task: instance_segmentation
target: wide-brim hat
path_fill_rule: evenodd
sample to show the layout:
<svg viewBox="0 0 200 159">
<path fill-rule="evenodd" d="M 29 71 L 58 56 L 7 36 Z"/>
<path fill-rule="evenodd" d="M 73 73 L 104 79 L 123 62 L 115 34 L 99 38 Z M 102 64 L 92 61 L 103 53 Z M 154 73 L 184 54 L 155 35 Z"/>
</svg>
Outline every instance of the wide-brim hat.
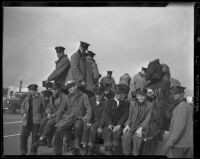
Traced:
<svg viewBox="0 0 200 159">
<path fill-rule="evenodd" d="M 136 94 L 137 96 L 137 94 L 146 95 L 147 93 L 147 89 L 145 88 L 137 88 L 135 92 Z"/>
<path fill-rule="evenodd" d="M 27 88 L 30 90 L 37 90 L 38 89 L 38 85 L 36 84 L 30 84 Z"/>
<path fill-rule="evenodd" d="M 171 79 L 170 84 L 170 91 L 173 93 L 178 93 L 182 92 L 187 88 L 182 86 L 181 85 L 180 81 L 179 81 L 175 79 Z"/>
</svg>

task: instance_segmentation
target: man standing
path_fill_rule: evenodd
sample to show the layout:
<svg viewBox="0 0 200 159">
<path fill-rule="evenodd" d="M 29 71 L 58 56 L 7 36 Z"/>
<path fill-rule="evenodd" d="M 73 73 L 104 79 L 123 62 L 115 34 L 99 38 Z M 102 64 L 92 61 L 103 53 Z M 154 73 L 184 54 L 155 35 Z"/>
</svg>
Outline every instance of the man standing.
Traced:
<svg viewBox="0 0 200 159">
<path fill-rule="evenodd" d="M 86 83 L 86 59 L 87 53 L 86 53 L 90 44 L 89 44 L 85 42 L 80 41 L 80 45 L 78 51 L 74 53 L 71 57 L 71 67 L 68 75 L 66 81 L 73 80 L 75 80 L 79 85 L 80 83 L 80 85 L 85 87 Z"/>
<path fill-rule="evenodd" d="M 84 122 L 89 124 L 91 117 L 92 111 L 90 103 L 87 95 L 77 89 L 77 85 L 76 81 L 67 81 L 64 89 L 67 90 L 68 93 L 65 100 L 65 104 L 63 104 L 60 106 L 58 111 L 56 115 L 57 121 L 56 126 L 57 128 L 55 132 L 54 149 L 54 153 L 57 155 L 62 155 L 63 138 L 64 132 L 65 134 L 68 139 L 71 134 L 72 128 L 74 128 L 75 144 L 75 153 L 79 155 L 80 148 L 80 144 L 82 136 Z"/>
<path fill-rule="evenodd" d="M 131 103 L 129 112 L 129 116 L 127 121 L 125 125 L 126 125 L 123 131 L 123 142 L 122 147 L 123 145 L 123 151 L 125 155 L 130 155 L 132 150 L 132 153 L 134 155 L 139 155 L 139 153 L 143 138 L 142 137 L 142 133 L 144 132 L 148 125 L 149 120 L 151 115 L 152 109 L 152 105 L 151 103 L 147 101 L 147 90 L 142 88 L 143 89 L 139 88 L 136 91 L 136 101 L 132 102 Z"/>
<path fill-rule="evenodd" d="M 56 69 L 51 73 L 46 81 L 47 84 L 49 81 L 53 81 L 54 79 L 54 83 L 63 85 L 65 82 L 65 80 L 68 74 L 68 72 L 71 66 L 70 62 L 66 54 L 64 54 L 64 52 L 65 48 L 61 46 L 59 46 L 55 47 L 55 49 L 57 54 L 58 60 L 54 63 L 56 63 Z"/>
<path fill-rule="evenodd" d="M 43 101 L 41 96 L 37 91 L 38 86 L 36 84 L 32 84 L 28 86 L 29 92 L 30 94 L 26 97 L 21 106 L 22 124 L 22 129 L 20 139 L 21 146 L 20 144 L 21 151 L 21 155 L 26 155 L 28 151 L 27 144 L 30 133 L 32 133 L 32 144 L 36 142 L 38 137 L 39 136 L 37 136 L 41 121 L 43 113 Z M 31 155 L 36 155 L 37 153 L 37 148 L 35 147 L 31 147 L 30 154 Z"/>
<path fill-rule="evenodd" d="M 101 74 L 100 75 L 99 71 L 96 61 L 94 60 L 94 56 L 97 54 L 93 53 L 95 52 L 89 51 L 87 53 L 88 56 L 86 58 L 86 65 L 87 63 L 86 67 L 88 71 L 91 71 L 92 75 L 89 74 L 89 77 L 87 74 L 86 78 L 86 82 L 87 81 L 90 80 L 89 81 L 91 80 L 92 82 L 88 82 L 88 83 L 93 83 L 93 84 L 95 88 L 98 84 L 99 78 L 100 80 Z M 87 82 L 86 83 L 86 89 L 87 88 L 89 84 L 87 84 Z M 95 90 L 93 89 L 92 89 L 93 91 Z"/>
<path fill-rule="evenodd" d="M 111 90 L 113 91 L 115 86 L 115 81 L 113 77 L 112 76 L 112 71 L 107 71 L 107 76 L 102 77 L 101 81 L 100 79 L 100 83 L 104 88 L 106 84 L 109 84 L 111 86 Z"/>
<path fill-rule="evenodd" d="M 177 84 L 172 87 L 171 90 L 173 97 L 176 102 L 175 109 L 174 109 L 171 121 L 169 132 L 169 136 L 168 136 L 165 144 L 161 150 L 160 154 L 162 155 L 166 155 L 170 158 L 193 158 L 193 106 L 188 103 L 184 97 L 184 93 L 185 87 L 182 87 L 178 81 Z"/>
<path fill-rule="evenodd" d="M 126 90 L 122 90 L 124 89 L 120 86 L 122 85 L 116 85 L 115 90 L 115 95 L 114 99 L 112 99 L 108 100 L 106 105 L 105 108 L 105 112 L 103 116 L 104 116 L 105 126 L 103 129 L 103 131 L 104 145 L 106 150 L 106 154 L 109 155 L 113 154 L 116 155 L 120 155 L 121 153 L 121 137 L 125 122 L 126 122 L 128 118 L 128 114 L 129 108 L 130 103 L 124 100 L 125 98 Z"/>
</svg>

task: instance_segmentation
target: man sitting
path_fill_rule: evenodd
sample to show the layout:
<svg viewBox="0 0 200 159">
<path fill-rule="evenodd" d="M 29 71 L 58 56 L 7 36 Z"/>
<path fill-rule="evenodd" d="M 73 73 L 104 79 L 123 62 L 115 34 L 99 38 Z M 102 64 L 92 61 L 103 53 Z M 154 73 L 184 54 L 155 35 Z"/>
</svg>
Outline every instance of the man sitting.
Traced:
<svg viewBox="0 0 200 159">
<path fill-rule="evenodd" d="M 106 101 L 104 98 L 104 92 L 103 88 L 99 87 L 95 90 L 95 99 L 94 97 L 92 101 L 91 99 L 92 112 L 92 116 L 91 123 L 89 123 L 84 126 L 84 130 L 82 138 L 83 150 L 83 155 L 86 155 L 87 153 L 87 149 L 89 146 L 89 150 L 88 155 L 90 155 L 94 153 L 96 142 L 97 136 L 100 136 L 102 132 L 102 128 L 103 128 L 105 122 L 104 122 L 102 117 L 104 109 L 105 109 Z"/>
<path fill-rule="evenodd" d="M 67 94 L 64 102 L 59 109 L 56 115 L 57 115 L 57 119 L 58 123 L 56 125 L 57 128 L 55 132 L 54 149 L 54 153 L 57 155 L 62 155 L 63 137 L 64 133 L 68 139 L 71 134 L 69 133 L 73 130 L 71 129 L 74 128 L 75 144 L 75 154 L 79 154 L 80 149 L 80 145 L 83 129 L 84 122 L 89 122 L 91 118 L 92 111 L 90 103 L 87 95 L 82 92 L 78 89 L 77 90 L 77 85 L 76 81 L 72 80 L 71 81 L 67 81 L 64 87 L 65 90 Z"/>
<path fill-rule="evenodd" d="M 129 108 L 129 102 L 127 102 L 124 100 L 126 95 L 126 90 L 124 90 L 122 86 L 120 84 L 115 86 L 115 95 L 114 99 L 109 99 L 105 107 L 105 111 L 103 117 L 105 122 L 105 126 L 103 129 L 104 146 L 106 151 L 106 154 L 109 155 L 113 154 L 116 155 L 121 154 L 121 139 L 122 131 L 124 127 L 125 122 L 127 121 Z"/>
<path fill-rule="evenodd" d="M 136 101 L 131 102 L 129 112 L 129 116 L 127 122 L 124 124 L 126 125 L 123 131 L 123 143 L 122 141 L 123 153 L 126 155 L 130 155 L 132 150 L 133 155 L 138 155 L 143 138 L 142 139 L 142 134 L 147 127 L 151 114 L 152 109 L 152 105 L 151 103 L 147 101 L 147 90 L 145 89 L 139 88 L 137 89 L 136 90 Z"/>
<path fill-rule="evenodd" d="M 44 117 L 41 122 L 40 127 L 40 138 L 38 142 L 37 142 L 35 146 L 43 145 L 44 146 L 48 144 L 48 147 L 51 147 L 51 142 L 55 132 L 56 117 L 56 113 L 64 101 L 66 97 L 66 95 L 65 94 L 61 92 L 61 85 L 59 84 L 54 84 L 53 89 L 53 96 L 51 96 L 50 101 L 47 107 L 46 112 L 47 116 Z"/>
</svg>

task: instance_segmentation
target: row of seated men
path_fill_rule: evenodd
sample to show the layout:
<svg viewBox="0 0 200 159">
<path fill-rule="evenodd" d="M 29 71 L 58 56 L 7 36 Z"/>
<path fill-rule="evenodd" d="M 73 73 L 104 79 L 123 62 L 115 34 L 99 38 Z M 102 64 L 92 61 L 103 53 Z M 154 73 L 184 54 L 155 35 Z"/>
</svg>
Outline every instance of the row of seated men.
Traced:
<svg viewBox="0 0 200 159">
<path fill-rule="evenodd" d="M 30 152 L 31 155 L 36 155 L 37 153 L 38 146 L 47 142 L 50 147 L 54 136 L 53 147 L 54 155 L 63 155 L 63 136 L 70 140 L 72 131 L 74 136 L 74 149 L 73 153 L 79 155 L 81 150 L 81 155 L 91 155 L 96 154 L 97 139 L 102 136 L 103 140 L 105 155 L 140 155 L 142 142 L 145 140 L 144 133 L 148 126 L 152 111 L 153 105 L 149 96 L 147 99 L 147 90 L 143 88 L 138 88 L 135 93 L 135 100 L 130 103 L 127 99 L 128 93 L 129 91 L 125 85 L 121 84 L 115 86 L 114 92 L 110 93 L 111 95 L 106 97 L 105 93 L 105 88 L 101 87 L 95 88 L 94 96 L 89 97 L 81 91 L 75 81 L 68 81 L 62 89 L 59 85 L 54 85 L 53 90 L 53 94 L 46 109 L 44 109 L 44 104 L 39 96 L 41 96 L 37 92 L 37 86 L 33 84 L 28 87 L 32 97 L 26 98 L 22 105 L 21 111 L 23 118 L 23 124 L 21 136 L 21 154 L 24 155 L 28 152 L 27 143 L 27 139 L 32 131 L 32 144 Z"/>
</svg>

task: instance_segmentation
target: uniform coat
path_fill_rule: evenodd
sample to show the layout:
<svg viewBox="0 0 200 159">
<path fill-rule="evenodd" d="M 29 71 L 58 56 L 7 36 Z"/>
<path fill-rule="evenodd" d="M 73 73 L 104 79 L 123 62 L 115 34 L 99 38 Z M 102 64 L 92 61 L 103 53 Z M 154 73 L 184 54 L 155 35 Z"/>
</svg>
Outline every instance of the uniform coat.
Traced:
<svg viewBox="0 0 200 159">
<path fill-rule="evenodd" d="M 33 97 L 33 105 L 32 109 L 33 117 L 33 124 L 40 124 L 42 117 L 44 113 L 43 105 L 43 101 L 42 96 L 38 93 L 37 92 L 36 96 Z M 26 118 L 22 118 L 22 125 L 25 126 L 27 125 L 28 114 L 29 104 L 30 95 L 28 95 L 24 100 L 21 106 L 21 110 L 20 110 L 22 117 L 25 112 L 26 114 Z"/>
<path fill-rule="evenodd" d="M 96 87 L 96 83 L 94 77 L 93 78 L 94 73 L 93 70 L 94 72 L 93 67 L 93 63 L 94 63 L 92 59 L 89 59 L 92 57 L 87 56 L 86 59 L 86 80 L 85 78 L 86 86 L 86 90 L 88 90 L 92 92 L 94 92 L 94 90 Z"/>
<path fill-rule="evenodd" d="M 69 71 L 68 75 L 66 79 L 66 81 L 71 80 L 76 80 L 77 82 L 81 82 L 83 79 L 85 82 L 86 76 L 86 58 L 81 52 L 80 54 L 80 50 L 78 50 L 78 51 L 74 53 L 71 57 L 71 67 Z"/>
<path fill-rule="evenodd" d="M 65 83 L 65 80 L 68 74 L 68 72 L 71 66 L 70 62 L 67 56 L 68 55 L 63 55 L 62 57 L 58 59 L 55 63 L 56 63 L 56 69 L 52 72 L 48 78 L 49 82 L 50 81 L 54 80 L 56 82 L 54 83 L 63 84 Z"/>
</svg>

